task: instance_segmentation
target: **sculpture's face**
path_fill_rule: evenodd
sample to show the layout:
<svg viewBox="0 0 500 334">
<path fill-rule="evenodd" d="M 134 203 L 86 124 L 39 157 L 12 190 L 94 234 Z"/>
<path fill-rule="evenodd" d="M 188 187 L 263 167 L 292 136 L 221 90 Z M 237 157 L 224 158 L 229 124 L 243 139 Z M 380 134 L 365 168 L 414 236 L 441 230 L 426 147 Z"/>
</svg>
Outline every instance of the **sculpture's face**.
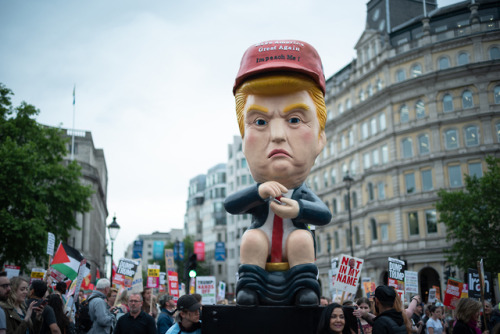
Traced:
<svg viewBox="0 0 500 334">
<path fill-rule="evenodd" d="M 326 141 L 324 132 L 319 133 L 320 129 L 316 114 L 316 107 L 308 92 L 304 90 L 294 93 L 276 96 L 248 95 L 244 109 L 245 115 L 245 134 L 243 140 L 243 151 L 246 157 L 252 175 L 256 182 L 276 181 L 291 189 L 296 188 L 305 181 L 316 158 L 323 148 Z"/>
</svg>

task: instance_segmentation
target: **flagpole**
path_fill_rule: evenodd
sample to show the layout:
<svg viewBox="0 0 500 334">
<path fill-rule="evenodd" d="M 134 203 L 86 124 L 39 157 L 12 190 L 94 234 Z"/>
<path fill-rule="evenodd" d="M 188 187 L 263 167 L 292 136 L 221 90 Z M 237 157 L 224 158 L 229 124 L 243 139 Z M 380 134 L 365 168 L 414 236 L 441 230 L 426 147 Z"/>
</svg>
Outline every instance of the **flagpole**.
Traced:
<svg viewBox="0 0 500 334">
<path fill-rule="evenodd" d="M 71 155 L 71 159 L 73 162 L 74 158 L 74 153 L 75 135 L 75 94 L 76 84 L 74 85 L 73 96 L 73 119 L 72 134 L 72 138 Z"/>
</svg>

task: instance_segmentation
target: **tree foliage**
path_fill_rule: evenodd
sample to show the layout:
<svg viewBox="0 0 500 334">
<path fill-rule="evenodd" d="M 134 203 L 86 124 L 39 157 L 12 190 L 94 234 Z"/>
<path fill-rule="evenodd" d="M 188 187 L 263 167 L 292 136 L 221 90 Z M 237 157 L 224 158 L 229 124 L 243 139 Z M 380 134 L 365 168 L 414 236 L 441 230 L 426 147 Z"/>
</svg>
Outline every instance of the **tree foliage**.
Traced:
<svg viewBox="0 0 500 334">
<path fill-rule="evenodd" d="M 56 240 L 67 240 L 71 228 L 78 228 L 74 212 L 86 212 L 91 209 L 89 198 L 92 193 L 90 186 L 85 186 L 80 183 L 81 167 L 74 161 L 69 163 L 63 160 L 67 153 L 66 145 L 67 141 L 59 129 L 46 127 L 37 123 L 34 118 L 40 111 L 25 102 L 14 108 L 11 101 L 12 91 L 0 83 L 0 222 L 1 226 L 0 241 L 0 266 L 6 263 L 18 265 L 24 268 L 29 261 L 34 260 L 41 263 L 46 261 L 47 232 L 51 232 L 56 236 Z"/>
<path fill-rule="evenodd" d="M 447 240 L 453 244 L 447 252 L 449 261 L 465 271 L 469 268 L 476 268 L 476 261 L 483 257 L 486 271 L 497 272 L 500 267 L 500 158 L 486 157 L 488 170 L 481 178 L 465 176 L 465 189 L 458 191 L 449 191 L 441 190 L 439 193 L 440 201 L 435 205 L 440 215 L 440 221 L 446 225 L 447 231 Z"/>
</svg>

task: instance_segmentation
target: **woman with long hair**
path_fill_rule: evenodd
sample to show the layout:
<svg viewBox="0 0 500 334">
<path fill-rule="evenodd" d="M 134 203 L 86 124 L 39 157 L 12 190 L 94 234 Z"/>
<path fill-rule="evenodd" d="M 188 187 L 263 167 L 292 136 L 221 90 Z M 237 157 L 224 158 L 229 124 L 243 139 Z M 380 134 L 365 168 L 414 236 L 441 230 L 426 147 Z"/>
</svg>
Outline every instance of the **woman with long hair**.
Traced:
<svg viewBox="0 0 500 334">
<path fill-rule="evenodd" d="M 70 333 L 70 320 L 66 315 L 64 311 L 64 307 L 62 298 L 57 294 L 52 294 L 48 296 L 48 305 L 52 307 L 56 318 L 56 322 L 62 334 Z"/>
<path fill-rule="evenodd" d="M 368 298 L 364 297 L 357 299 L 356 303 L 360 312 L 358 313 L 360 314 L 359 318 L 360 324 L 358 332 L 359 334 L 363 333 L 364 334 L 371 334 L 372 332 L 372 323 L 369 322 L 365 319 L 368 313 L 373 313 L 372 310 L 371 302 Z"/>
<path fill-rule="evenodd" d="M 457 304 L 455 311 L 455 315 L 456 321 L 453 328 L 453 334 L 481 334 L 481 331 L 478 327 L 478 320 L 482 306 L 480 302 L 469 298 L 461 298 Z"/>
<path fill-rule="evenodd" d="M 38 333 L 39 327 L 35 332 L 31 318 L 32 313 L 35 307 L 36 301 L 33 301 L 27 309 L 24 304 L 28 294 L 28 282 L 24 279 L 20 277 L 14 277 L 10 280 L 11 288 L 10 293 L 6 302 L 0 302 L 0 305 L 3 309 L 6 315 L 7 325 L 7 334 L 15 334 Z M 39 316 L 39 312 L 37 312 L 37 316 Z"/>
<path fill-rule="evenodd" d="M 346 325 L 346 321 L 344 311 L 341 305 L 336 303 L 333 303 L 326 306 L 323 311 L 320 318 L 318 328 L 316 334 L 351 334 L 350 329 Z"/>
</svg>

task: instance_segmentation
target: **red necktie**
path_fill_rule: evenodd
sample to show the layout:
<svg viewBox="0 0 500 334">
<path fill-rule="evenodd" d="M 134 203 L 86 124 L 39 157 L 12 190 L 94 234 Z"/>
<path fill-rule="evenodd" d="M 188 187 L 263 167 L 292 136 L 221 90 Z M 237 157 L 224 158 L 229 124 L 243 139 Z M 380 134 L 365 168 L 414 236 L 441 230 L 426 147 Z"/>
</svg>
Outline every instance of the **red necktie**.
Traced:
<svg viewBox="0 0 500 334">
<path fill-rule="evenodd" d="M 282 262 L 282 250 L 283 228 L 283 219 L 274 213 L 273 228 L 272 236 L 271 253 L 271 262 L 273 263 Z M 281 196 L 276 199 L 280 200 Z"/>
</svg>

